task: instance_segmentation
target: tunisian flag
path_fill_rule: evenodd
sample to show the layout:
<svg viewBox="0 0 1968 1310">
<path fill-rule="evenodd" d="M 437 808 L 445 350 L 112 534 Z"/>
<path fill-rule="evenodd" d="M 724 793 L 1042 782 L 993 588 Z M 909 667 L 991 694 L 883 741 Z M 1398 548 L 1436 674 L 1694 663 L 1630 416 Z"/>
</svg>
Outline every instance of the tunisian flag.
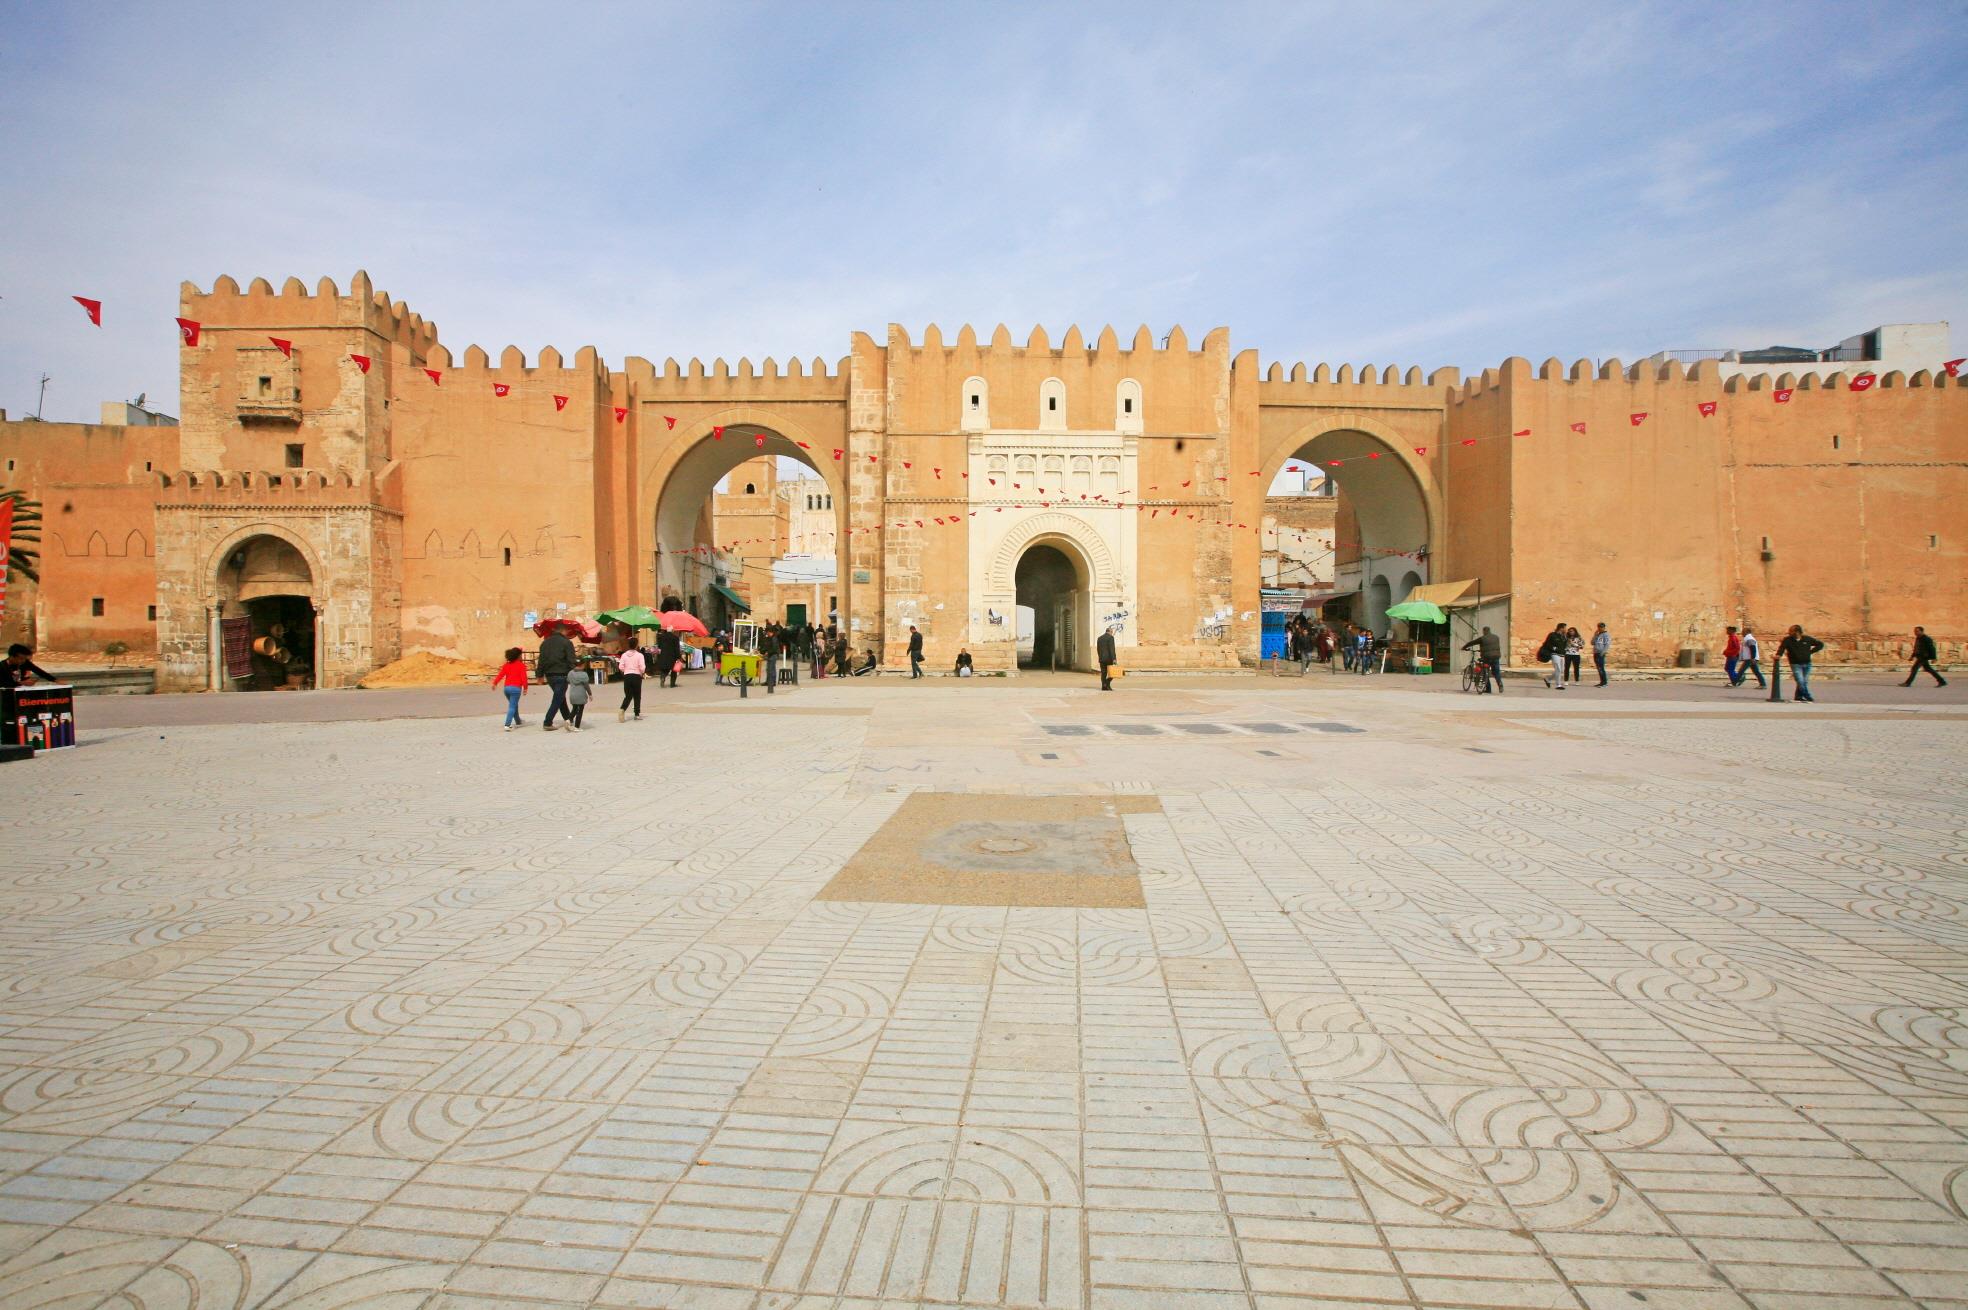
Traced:
<svg viewBox="0 0 1968 1310">
<path fill-rule="evenodd" d="M 4 617 L 5 609 L 5 590 L 8 571 L 6 561 L 10 554 L 14 512 L 14 502 L 11 497 L 0 501 L 0 617 Z"/>
</svg>

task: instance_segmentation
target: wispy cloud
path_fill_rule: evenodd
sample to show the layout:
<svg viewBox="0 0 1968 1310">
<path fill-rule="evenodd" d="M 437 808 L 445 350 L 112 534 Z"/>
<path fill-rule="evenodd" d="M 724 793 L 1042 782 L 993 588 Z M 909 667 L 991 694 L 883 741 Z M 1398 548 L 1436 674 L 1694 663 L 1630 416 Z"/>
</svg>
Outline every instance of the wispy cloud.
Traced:
<svg viewBox="0 0 1968 1310">
<path fill-rule="evenodd" d="M 441 325 L 447 345 L 598 346 L 605 356 L 841 357 L 855 328 L 1030 324 L 1205 329 L 1223 323 L 1269 358 L 1484 366 L 1507 356 L 1637 355 L 1676 346 L 1827 342 L 1885 319 L 1946 317 L 1968 299 L 1968 98 L 1960 95 L 1968 41 L 1957 23 L 1908 24 L 1897 7 L 1627 5 L 1614 8 L 1276 6 L 1148 7 L 1129 5 L 587 7 L 544 18 L 536 5 L 10 6 L 0 65 L 0 127 L 18 148 L 0 186 L 0 407 L 30 409 L 39 371 L 53 373 L 49 416 L 83 418 L 105 397 L 176 394 L 173 310 L 179 279 L 347 276 L 357 267 Z M 66 297 L 79 292 L 109 302 L 104 328 L 90 328 Z"/>
</svg>

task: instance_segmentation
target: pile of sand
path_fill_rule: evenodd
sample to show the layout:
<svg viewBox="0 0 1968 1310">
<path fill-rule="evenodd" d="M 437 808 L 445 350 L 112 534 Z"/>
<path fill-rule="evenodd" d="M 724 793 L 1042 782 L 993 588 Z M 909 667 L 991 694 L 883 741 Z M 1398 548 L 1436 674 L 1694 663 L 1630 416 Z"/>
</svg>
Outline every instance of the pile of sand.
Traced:
<svg viewBox="0 0 1968 1310">
<path fill-rule="evenodd" d="M 405 656 L 372 672 L 357 684 L 366 689 L 466 685 L 486 685 L 497 671 L 494 667 L 469 660 L 447 657 L 421 650 Z"/>
</svg>

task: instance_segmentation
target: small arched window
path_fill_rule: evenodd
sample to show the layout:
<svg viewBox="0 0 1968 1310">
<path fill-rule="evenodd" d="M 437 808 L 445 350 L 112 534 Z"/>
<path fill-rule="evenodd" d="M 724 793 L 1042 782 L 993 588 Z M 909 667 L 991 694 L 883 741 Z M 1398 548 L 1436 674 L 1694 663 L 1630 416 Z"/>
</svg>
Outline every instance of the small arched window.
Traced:
<svg viewBox="0 0 1968 1310">
<path fill-rule="evenodd" d="M 979 376 L 971 376 L 963 385 L 961 396 L 960 431 L 985 431 L 989 429 L 988 390 L 985 380 Z"/>
<path fill-rule="evenodd" d="M 745 486 L 745 494 L 749 495 L 756 494 L 755 484 L 748 482 Z"/>
<path fill-rule="evenodd" d="M 1062 431 L 1067 428 L 1066 395 L 1064 383 L 1056 378 L 1049 378 L 1041 384 L 1039 415 L 1039 426 L 1041 430 Z"/>
<path fill-rule="evenodd" d="M 1116 398 L 1116 430 L 1123 433 L 1140 434 L 1143 430 L 1143 415 L 1141 386 L 1135 379 L 1124 379 L 1117 385 Z"/>
</svg>

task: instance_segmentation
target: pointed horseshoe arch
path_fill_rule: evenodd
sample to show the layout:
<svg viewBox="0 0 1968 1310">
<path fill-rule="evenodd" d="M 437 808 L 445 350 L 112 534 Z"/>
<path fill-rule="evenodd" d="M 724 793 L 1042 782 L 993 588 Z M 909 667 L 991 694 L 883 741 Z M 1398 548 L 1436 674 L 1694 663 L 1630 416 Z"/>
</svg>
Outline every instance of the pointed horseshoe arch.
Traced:
<svg viewBox="0 0 1968 1310">
<path fill-rule="evenodd" d="M 1002 540 L 993 559 L 988 584 L 994 593 L 1014 592 L 1017 561 L 1028 547 L 1049 538 L 1062 540 L 1074 547 L 1087 562 L 1092 572 L 1091 585 L 1097 593 L 1119 590 L 1120 583 L 1111 553 L 1098 532 L 1078 516 L 1056 512 L 1047 512 L 1022 519 Z"/>
</svg>

